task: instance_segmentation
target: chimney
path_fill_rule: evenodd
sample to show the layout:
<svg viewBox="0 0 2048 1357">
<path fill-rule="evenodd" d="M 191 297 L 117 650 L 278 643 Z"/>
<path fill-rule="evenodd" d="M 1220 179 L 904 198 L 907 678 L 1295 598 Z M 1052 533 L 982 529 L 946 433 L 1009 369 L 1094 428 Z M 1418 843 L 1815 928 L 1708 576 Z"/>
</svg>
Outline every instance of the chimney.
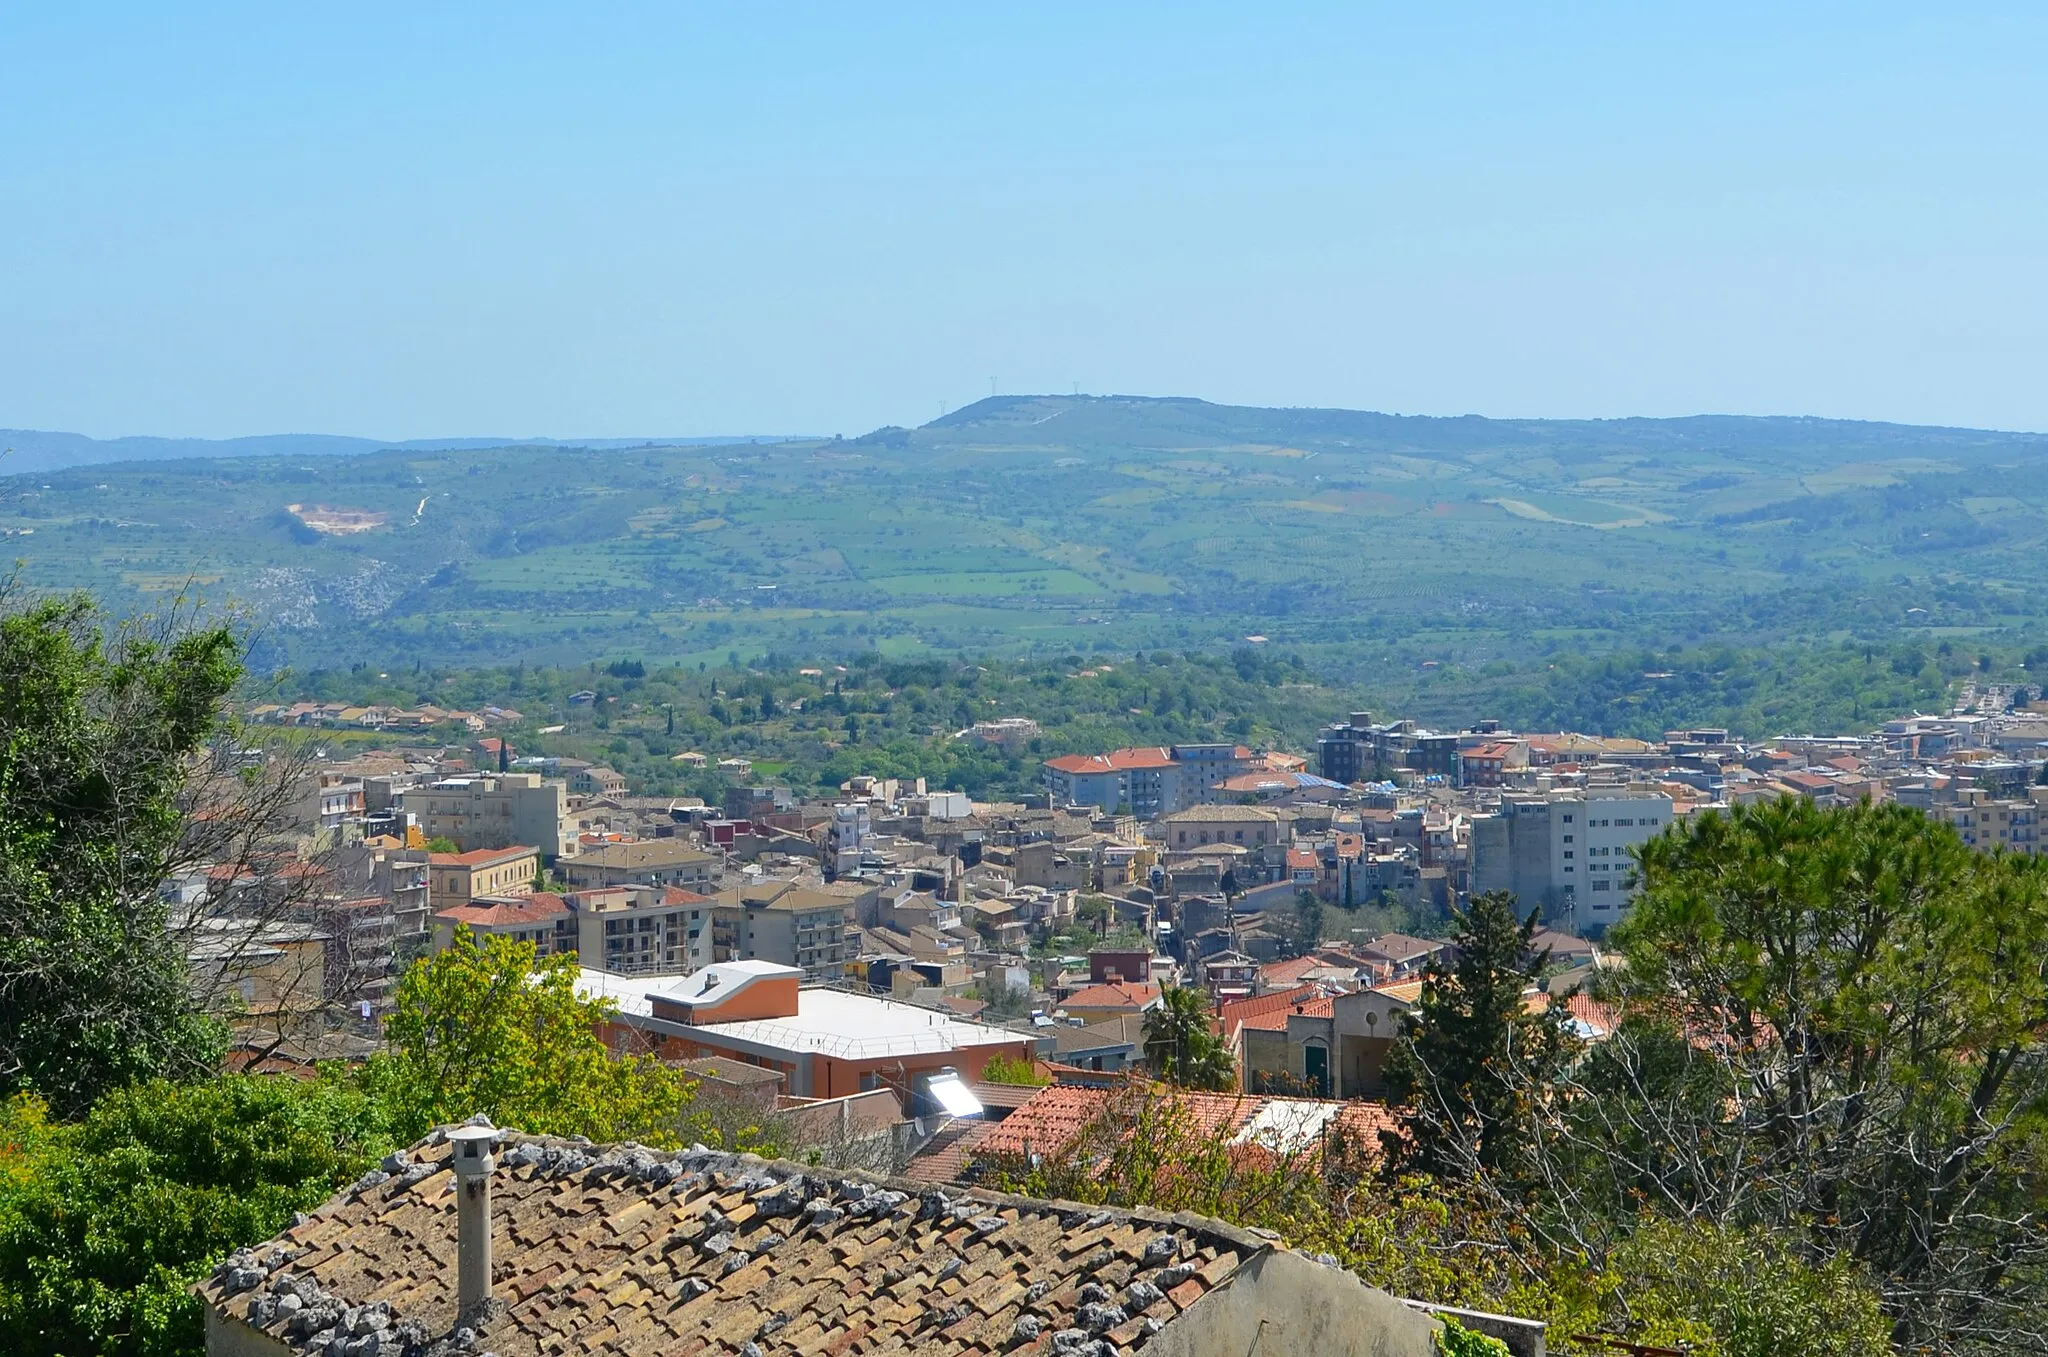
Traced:
<svg viewBox="0 0 2048 1357">
<path fill-rule="evenodd" d="M 496 1130 L 488 1125 L 466 1125 L 449 1131 L 458 1197 L 458 1324 L 478 1319 L 491 1301 L 493 1267 L 491 1247 L 491 1177 L 495 1168 Z"/>
</svg>

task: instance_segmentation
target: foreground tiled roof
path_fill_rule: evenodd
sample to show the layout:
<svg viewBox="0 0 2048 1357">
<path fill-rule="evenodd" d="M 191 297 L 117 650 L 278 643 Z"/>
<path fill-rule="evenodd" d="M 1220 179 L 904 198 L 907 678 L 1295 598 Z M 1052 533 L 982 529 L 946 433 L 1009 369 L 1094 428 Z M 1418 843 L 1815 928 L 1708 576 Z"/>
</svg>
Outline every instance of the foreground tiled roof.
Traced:
<svg viewBox="0 0 2048 1357">
<path fill-rule="evenodd" d="M 499 1315 L 480 1329 L 471 1347 L 513 1357 L 561 1354 L 753 1354 L 978 1353 L 1141 1349 L 1165 1323 L 1270 1245 L 1217 1222 L 976 1192 L 958 1195 L 703 1151 L 677 1155 L 522 1138 L 501 1153 L 492 1193 Z M 366 1178 L 267 1245 L 233 1256 L 202 1289 L 202 1298 L 302 1352 L 320 1351 L 335 1331 L 392 1334 L 389 1353 L 449 1335 L 455 1326 L 456 1200 L 446 1147 L 423 1143 Z"/>
</svg>

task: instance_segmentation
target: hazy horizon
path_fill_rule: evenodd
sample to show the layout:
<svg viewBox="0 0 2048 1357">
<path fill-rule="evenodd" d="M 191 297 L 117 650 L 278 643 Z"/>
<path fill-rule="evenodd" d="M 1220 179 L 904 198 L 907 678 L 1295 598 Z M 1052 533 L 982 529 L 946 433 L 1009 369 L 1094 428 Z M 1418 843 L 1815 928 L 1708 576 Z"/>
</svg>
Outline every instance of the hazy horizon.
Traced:
<svg viewBox="0 0 2048 1357">
<path fill-rule="evenodd" d="M 595 17 L 517 6 L 426 12 L 391 5 L 327 14 L 246 7 L 16 9 L 0 19 L 15 84 L 0 118 L 0 169 L 12 189 L 0 236 L 0 425 L 89 435 L 223 438 L 302 430 L 417 440 L 536 429 L 579 440 L 916 425 L 991 393 L 1158 392 L 1241 405 L 1519 418 L 1656 418 L 1719 411 L 2013 430 L 2047 430 L 2048 151 L 2036 89 L 2048 12 L 2012 4 L 1936 15 L 1905 6 L 1725 7 L 1700 15 L 1596 4 L 1565 14 L 1481 3 L 1419 14 L 1346 6 L 832 10 L 717 15 L 630 6 Z"/>
</svg>

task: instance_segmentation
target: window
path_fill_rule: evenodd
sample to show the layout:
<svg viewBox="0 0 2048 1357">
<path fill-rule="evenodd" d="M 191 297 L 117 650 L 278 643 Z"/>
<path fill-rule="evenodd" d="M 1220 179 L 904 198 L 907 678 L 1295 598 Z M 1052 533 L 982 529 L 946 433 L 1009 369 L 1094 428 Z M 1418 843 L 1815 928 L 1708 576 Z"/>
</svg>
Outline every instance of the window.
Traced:
<svg viewBox="0 0 2048 1357">
<path fill-rule="evenodd" d="M 1573 851 L 1568 849 L 1564 851 L 1563 856 L 1566 860 L 1571 860 L 1573 857 Z"/>
<path fill-rule="evenodd" d="M 1567 824 L 1573 823 L 1573 816 L 1570 812 L 1563 815 L 1563 822 Z"/>
<path fill-rule="evenodd" d="M 1569 834 L 1565 834 L 1563 837 L 1563 843 L 1572 843 L 1574 839 L 1573 835 Z"/>
</svg>

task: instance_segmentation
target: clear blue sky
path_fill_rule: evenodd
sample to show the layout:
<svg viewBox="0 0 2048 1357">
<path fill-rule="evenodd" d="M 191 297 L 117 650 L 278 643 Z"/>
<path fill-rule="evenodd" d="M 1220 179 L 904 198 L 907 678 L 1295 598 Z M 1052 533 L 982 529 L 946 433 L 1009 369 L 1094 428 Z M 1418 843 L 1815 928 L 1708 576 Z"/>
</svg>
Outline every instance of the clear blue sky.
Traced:
<svg viewBox="0 0 2048 1357">
<path fill-rule="evenodd" d="M 1777 5 L 774 5 L 111 5 L 6 3 L 0 29 L 0 426 L 207 436 L 309 430 L 385 437 L 843 432 L 926 420 L 990 389 L 1196 395 L 1219 401 L 1528 416 L 1789 412 L 2048 430 L 2048 5 Z"/>
</svg>

